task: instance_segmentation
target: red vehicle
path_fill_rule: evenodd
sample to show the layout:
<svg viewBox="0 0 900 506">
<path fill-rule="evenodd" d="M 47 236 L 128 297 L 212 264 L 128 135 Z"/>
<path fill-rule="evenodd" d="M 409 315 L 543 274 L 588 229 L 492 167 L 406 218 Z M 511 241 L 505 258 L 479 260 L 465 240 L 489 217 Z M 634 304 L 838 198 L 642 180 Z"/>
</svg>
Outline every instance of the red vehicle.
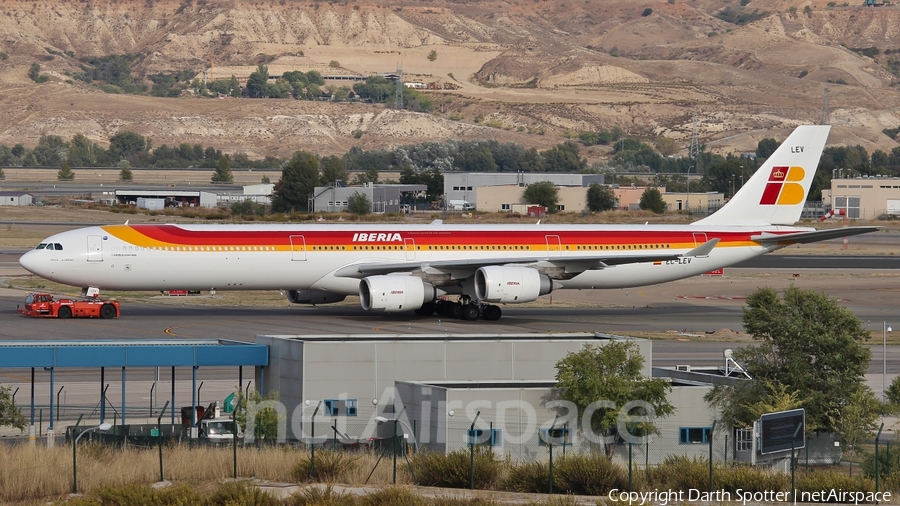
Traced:
<svg viewBox="0 0 900 506">
<path fill-rule="evenodd" d="M 105 319 L 116 318 L 120 316 L 120 306 L 118 302 L 99 299 L 57 299 L 46 293 L 30 293 L 26 296 L 24 309 L 17 306 L 17 311 L 27 316 L 56 318 L 87 317 L 97 317 Z"/>
</svg>

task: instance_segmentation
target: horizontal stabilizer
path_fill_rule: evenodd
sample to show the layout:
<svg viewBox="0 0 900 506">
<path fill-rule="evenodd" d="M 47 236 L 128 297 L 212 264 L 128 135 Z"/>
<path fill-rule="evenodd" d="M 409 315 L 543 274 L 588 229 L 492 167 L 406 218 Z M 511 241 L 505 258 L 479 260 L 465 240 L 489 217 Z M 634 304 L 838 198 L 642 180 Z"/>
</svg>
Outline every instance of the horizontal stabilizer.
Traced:
<svg viewBox="0 0 900 506">
<path fill-rule="evenodd" d="M 760 235 L 751 236 L 751 240 L 763 245 L 782 244 L 807 244 L 826 240 L 847 237 L 877 231 L 880 227 L 850 227 L 784 234 L 780 234 L 764 233 Z"/>
</svg>

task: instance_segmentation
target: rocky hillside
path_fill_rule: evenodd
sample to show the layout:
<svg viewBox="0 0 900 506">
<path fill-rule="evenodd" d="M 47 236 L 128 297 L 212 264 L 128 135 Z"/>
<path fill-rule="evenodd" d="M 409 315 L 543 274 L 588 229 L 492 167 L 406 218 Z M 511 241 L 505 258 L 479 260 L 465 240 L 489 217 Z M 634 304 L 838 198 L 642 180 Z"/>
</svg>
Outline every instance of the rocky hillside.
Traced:
<svg viewBox="0 0 900 506">
<path fill-rule="evenodd" d="M 545 148 L 569 133 L 620 126 L 633 135 L 674 137 L 683 151 L 689 146 L 692 112 L 697 113 L 701 138 L 714 151 L 749 151 L 761 137 L 781 135 L 796 124 L 821 121 L 827 85 L 830 120 L 835 126 L 830 142 L 891 151 L 898 144 L 880 131 L 900 125 L 897 67 L 900 57 L 900 7 L 832 6 L 821 0 L 620 0 L 616 2 L 565 0 L 252 1 L 248 0 L 4 0 L 0 5 L 0 49 L 9 57 L 0 61 L 0 144 L 34 144 L 43 133 L 70 137 L 79 131 L 101 143 L 125 128 L 150 136 L 156 145 L 192 142 L 257 156 L 286 155 L 299 148 L 338 154 L 355 144 L 367 148 L 431 140 L 492 138 Z M 143 79 L 155 73 L 190 70 L 212 78 L 247 77 L 259 63 L 266 63 L 273 75 L 289 70 L 317 70 L 325 74 L 367 74 L 403 68 L 407 81 L 450 83 L 453 90 L 429 92 L 437 105 L 432 114 L 390 110 L 379 104 L 337 103 L 271 99 L 202 99 L 185 95 L 175 98 L 106 94 L 95 86 L 71 78 L 89 57 L 136 53 L 134 72 Z M 38 85 L 28 78 L 29 67 L 37 61 L 49 81 Z M 607 150 L 595 146 L 588 155 L 600 160 Z"/>
</svg>

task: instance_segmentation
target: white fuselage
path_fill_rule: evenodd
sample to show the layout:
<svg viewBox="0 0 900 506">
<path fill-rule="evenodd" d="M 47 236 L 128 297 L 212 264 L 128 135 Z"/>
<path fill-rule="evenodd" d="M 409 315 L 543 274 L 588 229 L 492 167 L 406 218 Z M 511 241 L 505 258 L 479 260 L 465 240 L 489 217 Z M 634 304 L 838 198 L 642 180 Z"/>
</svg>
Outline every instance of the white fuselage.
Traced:
<svg viewBox="0 0 900 506">
<path fill-rule="evenodd" d="M 618 256 L 664 254 L 681 255 L 712 238 L 721 240 L 708 256 L 626 264 L 587 270 L 557 283 L 562 289 L 637 287 L 684 278 L 736 264 L 777 248 L 754 243 L 749 237 L 762 232 L 794 232 L 812 229 L 791 227 L 722 227 L 703 229 L 693 226 L 531 225 L 527 226 L 407 225 L 203 225 L 195 226 L 120 225 L 73 230 L 50 237 L 41 245 L 51 245 L 25 253 L 20 261 L 25 268 L 41 276 L 64 284 L 110 290 L 240 290 L 305 289 L 352 295 L 358 294 L 359 277 L 337 277 L 334 272 L 351 264 L 427 264 L 439 262 L 497 258 L 526 263 L 557 258 L 610 259 Z"/>
</svg>

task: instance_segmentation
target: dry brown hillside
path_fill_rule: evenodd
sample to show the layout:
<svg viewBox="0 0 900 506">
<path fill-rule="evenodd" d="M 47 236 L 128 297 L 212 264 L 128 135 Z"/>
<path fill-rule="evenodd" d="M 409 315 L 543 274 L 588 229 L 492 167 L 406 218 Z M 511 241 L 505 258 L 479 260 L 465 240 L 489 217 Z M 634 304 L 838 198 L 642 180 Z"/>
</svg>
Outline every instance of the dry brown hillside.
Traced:
<svg viewBox="0 0 900 506">
<path fill-rule="evenodd" d="M 3 0 L 0 4 L 0 49 L 10 56 L 0 64 L 0 143 L 33 145 L 43 133 L 71 137 L 78 131 L 103 144 L 116 132 L 127 129 L 152 137 L 154 145 L 192 142 L 257 156 L 284 156 L 299 148 L 340 154 L 353 145 L 369 148 L 431 140 L 492 138 L 544 148 L 558 143 L 565 133 L 621 127 L 633 135 L 674 137 L 683 151 L 689 147 L 692 111 L 698 113 L 701 140 L 713 151 L 750 151 L 762 137 L 782 135 L 796 124 L 822 121 L 825 86 L 828 90 L 833 142 L 889 151 L 898 145 L 881 131 L 900 125 L 900 79 L 887 68 L 900 48 L 900 4 L 869 8 L 860 5 L 828 7 L 829 1 L 745 0 L 456 0 L 360 1 L 122 0 Z M 209 71 L 213 77 L 246 76 L 264 61 L 272 72 L 318 70 L 325 74 L 366 74 L 403 68 L 407 80 L 454 83 L 459 89 L 430 93 L 439 106 L 430 114 L 395 111 L 380 105 L 265 99 L 162 98 L 107 94 L 66 74 L 79 71 L 80 58 L 127 53 L 144 55 L 135 70 L 141 75 L 178 70 Z M 51 81 L 37 85 L 27 77 L 29 65 L 38 61 Z M 850 49 L 877 47 L 874 59 Z M 601 158 L 606 150 L 592 147 L 588 155 Z M 426 57 L 433 49 L 438 54 L 434 62 Z"/>
</svg>

